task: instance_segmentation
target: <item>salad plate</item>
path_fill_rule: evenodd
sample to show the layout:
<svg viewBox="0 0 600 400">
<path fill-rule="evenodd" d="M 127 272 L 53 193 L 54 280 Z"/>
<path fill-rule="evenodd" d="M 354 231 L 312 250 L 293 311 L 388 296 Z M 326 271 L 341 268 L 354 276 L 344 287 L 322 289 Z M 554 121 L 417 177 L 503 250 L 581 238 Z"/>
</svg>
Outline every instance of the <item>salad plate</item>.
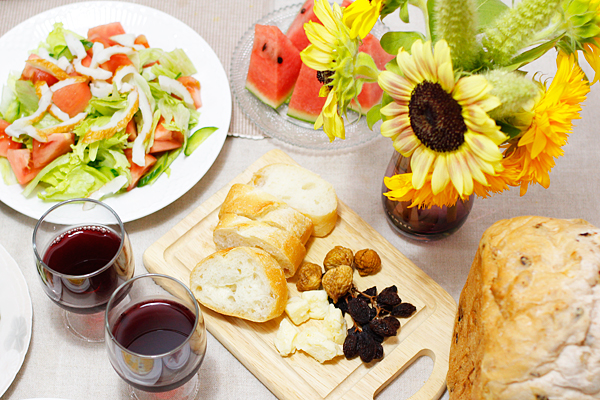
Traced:
<svg viewBox="0 0 600 400">
<path fill-rule="evenodd" d="M 193 76 L 200 82 L 203 105 L 198 109 L 200 116 L 195 129 L 212 126 L 218 129 L 211 135 L 189 156 L 180 155 L 170 166 L 170 175 L 164 174 L 151 185 L 136 188 L 128 192 L 106 198 L 102 200 L 114 209 L 124 222 L 138 219 L 164 208 L 187 192 L 200 180 L 212 165 L 221 150 L 227 135 L 231 118 L 232 104 L 228 78 L 216 54 L 202 37 L 190 27 L 172 16 L 152 8 L 136 4 L 113 1 L 91 1 L 74 3 L 43 12 L 19 24 L 0 38 L 0 51 L 11 56 L 4 58 L 0 64 L 0 83 L 5 84 L 11 71 L 21 72 L 30 51 L 36 49 L 52 30 L 55 23 L 62 22 L 65 28 L 86 37 L 89 28 L 112 22 L 120 22 L 127 33 L 146 36 L 151 46 L 169 51 L 179 48 L 185 51 L 197 70 Z M 19 212 L 37 220 L 53 203 L 39 199 L 34 193 L 26 198 L 22 194 L 23 186 L 16 184 L 9 185 L 0 178 L 0 201 Z"/>
<path fill-rule="evenodd" d="M 329 151 L 349 148 L 364 144 L 380 136 L 378 127 L 370 130 L 364 117 L 356 122 L 346 124 L 345 140 L 336 139 L 332 143 L 322 129 L 315 130 L 312 123 L 306 122 L 287 116 L 288 105 L 285 103 L 276 110 L 262 102 L 245 88 L 245 84 L 254 40 L 254 23 L 245 33 L 237 45 L 232 57 L 230 75 L 232 90 L 236 99 L 246 116 L 268 136 L 291 145 L 313 150 L 324 150 Z M 256 22 L 256 24 L 277 26 L 285 33 L 302 7 L 302 3 L 281 8 L 267 15 Z M 378 22 L 372 32 L 376 36 L 380 38 L 386 30 L 385 26 Z M 349 121 L 358 120 L 358 114 L 349 110 L 348 115 Z"/>
<path fill-rule="evenodd" d="M 22 365 L 29 347 L 32 330 L 32 304 L 25 279 L 18 265 L 1 244 L 0 246 L 0 293 L 0 397 L 4 394 L 14 380 Z"/>
</svg>

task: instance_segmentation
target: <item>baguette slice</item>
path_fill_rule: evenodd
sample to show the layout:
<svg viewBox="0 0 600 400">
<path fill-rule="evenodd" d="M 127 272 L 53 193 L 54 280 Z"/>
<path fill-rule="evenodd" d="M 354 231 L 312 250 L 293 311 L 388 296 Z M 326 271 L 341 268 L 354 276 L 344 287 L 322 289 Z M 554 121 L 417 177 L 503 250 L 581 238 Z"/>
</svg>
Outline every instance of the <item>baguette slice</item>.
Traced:
<svg viewBox="0 0 600 400">
<path fill-rule="evenodd" d="M 324 237 L 332 231 L 337 221 L 337 197 L 332 185 L 313 172 L 296 165 L 276 163 L 265 166 L 257 171 L 251 179 L 250 184 L 267 192 L 304 214 L 312 220 L 314 227 L 313 236 Z"/>
<path fill-rule="evenodd" d="M 218 251 L 210 255 L 198 263 L 192 271 L 190 278 L 190 288 L 196 298 L 203 306 L 222 314 L 237 317 L 256 322 L 263 322 L 280 316 L 284 311 L 288 296 L 286 281 L 282 271 L 277 262 L 273 257 L 261 249 L 245 247 L 237 247 Z"/>
<path fill-rule="evenodd" d="M 306 244 L 313 231 L 313 225 L 312 220 L 272 195 L 260 189 L 250 185 L 240 184 L 234 184 L 231 188 L 219 211 L 219 218 L 228 213 L 234 214 L 272 225 L 281 229 L 286 230 L 298 237 L 303 244 Z"/>
<path fill-rule="evenodd" d="M 251 247 L 256 247 L 264 250 L 276 259 L 283 271 L 286 278 L 292 277 L 303 260 L 306 254 L 306 250 L 304 246 L 298 238 L 289 232 L 263 222 L 255 221 L 245 217 L 233 214 L 223 214 L 213 233 L 213 239 L 217 249 L 242 246 Z"/>
</svg>

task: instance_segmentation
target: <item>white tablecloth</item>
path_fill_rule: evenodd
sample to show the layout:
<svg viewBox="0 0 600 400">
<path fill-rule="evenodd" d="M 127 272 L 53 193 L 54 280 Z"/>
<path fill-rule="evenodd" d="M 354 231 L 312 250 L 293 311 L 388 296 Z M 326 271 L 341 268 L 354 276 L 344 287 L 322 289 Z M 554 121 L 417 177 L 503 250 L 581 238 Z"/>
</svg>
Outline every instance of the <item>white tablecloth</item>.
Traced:
<svg viewBox="0 0 600 400">
<path fill-rule="evenodd" d="M 577 125 L 565 149 L 565 156 L 559 159 L 551 175 L 551 184 L 548 191 L 539 186 L 531 187 L 526 196 L 520 198 L 518 188 L 485 200 L 477 199 L 468 220 L 459 232 L 444 240 L 428 243 L 410 241 L 394 233 L 384 217 L 381 204 L 382 177 L 393 151 L 390 140 L 380 137 L 364 146 L 340 152 L 316 153 L 288 146 L 272 139 L 252 140 L 228 137 L 220 154 L 208 172 L 191 190 L 169 206 L 149 216 L 126 224 L 135 254 L 137 275 L 146 272 L 141 257 L 145 250 L 183 218 L 267 151 L 278 148 L 283 150 L 301 165 L 318 173 L 333 185 L 339 198 L 447 291 L 457 302 L 480 238 L 485 229 L 499 219 L 533 214 L 562 218 L 582 218 L 600 226 L 600 215 L 597 204 L 600 193 L 600 174 L 599 170 L 600 138 L 596 128 L 600 125 L 600 117 L 597 108 L 600 103 L 598 87 L 593 87 Z M 30 247 L 32 231 L 36 221 L 18 213 L 0 202 L 0 242 L 18 263 L 28 283 L 33 305 L 33 332 L 30 348 L 21 371 L 2 399 L 56 398 L 75 400 L 96 399 L 126 399 L 127 387 L 111 368 L 103 344 L 87 344 L 72 337 L 63 329 L 60 310 L 46 297 L 39 284 Z M 215 50 L 227 72 L 234 47 L 244 31 L 256 20 L 272 9 L 291 2 L 252 0 L 239 1 L 177 0 L 142 0 L 134 2 L 157 8 L 178 18 L 197 30 Z M 274 399 L 270 391 L 215 339 L 209 334 L 207 354 L 200 371 L 201 399 Z M 66 0 L 2 0 L 0 4 L 0 35 L 30 16 L 59 5 L 73 2 Z M 422 386 L 431 371 L 432 362 L 425 357 L 416 363 L 387 388 L 377 399 L 406 399 Z M 261 132 L 241 112 L 235 102 L 230 132 L 260 136 Z M 540 62 L 544 69 L 553 70 L 552 62 Z"/>
</svg>

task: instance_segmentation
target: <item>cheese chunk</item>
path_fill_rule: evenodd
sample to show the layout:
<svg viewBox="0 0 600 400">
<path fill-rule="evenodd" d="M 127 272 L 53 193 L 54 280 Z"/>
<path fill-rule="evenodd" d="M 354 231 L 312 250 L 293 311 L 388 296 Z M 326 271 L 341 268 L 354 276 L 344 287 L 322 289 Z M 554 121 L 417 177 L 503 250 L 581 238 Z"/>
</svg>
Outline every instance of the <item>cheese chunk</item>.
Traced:
<svg viewBox="0 0 600 400">
<path fill-rule="evenodd" d="M 295 325 L 299 325 L 305 322 L 309 319 L 309 311 L 310 309 L 308 301 L 300 297 L 290 297 L 286 305 L 285 310 L 286 313 Z"/>
<path fill-rule="evenodd" d="M 281 356 L 288 356 L 296 351 L 296 347 L 294 343 L 299 331 L 294 325 L 290 323 L 287 319 L 283 318 L 280 323 L 276 338 L 274 340 L 274 344 L 277 350 Z"/>
<path fill-rule="evenodd" d="M 307 327 L 298 334 L 294 342 L 296 348 L 306 353 L 321 363 L 323 363 L 336 357 L 343 354 L 342 346 L 329 339 L 318 327 Z"/>
<path fill-rule="evenodd" d="M 329 304 L 328 311 L 322 323 L 322 332 L 331 340 L 340 345 L 343 345 L 347 334 L 347 325 L 342 313 L 340 309 L 336 308 L 333 304 Z"/>
<path fill-rule="evenodd" d="M 324 319 L 327 313 L 329 306 L 328 298 L 327 294 L 325 290 L 312 290 L 310 291 L 306 291 L 302 293 L 301 297 L 309 303 L 309 317 L 312 319 L 316 319 L 320 320 Z"/>
</svg>

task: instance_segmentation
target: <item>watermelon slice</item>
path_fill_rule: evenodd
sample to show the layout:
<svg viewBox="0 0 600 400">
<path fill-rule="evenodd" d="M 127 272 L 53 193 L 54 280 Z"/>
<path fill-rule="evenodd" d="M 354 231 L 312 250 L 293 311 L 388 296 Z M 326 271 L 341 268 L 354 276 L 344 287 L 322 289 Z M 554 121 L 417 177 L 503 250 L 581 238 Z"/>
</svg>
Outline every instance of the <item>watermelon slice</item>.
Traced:
<svg viewBox="0 0 600 400">
<path fill-rule="evenodd" d="M 306 0 L 300 9 L 294 20 L 291 24 L 286 33 L 286 35 L 292 42 L 299 51 L 301 51 L 307 47 L 310 43 L 304 29 L 304 24 L 310 21 L 321 23 L 317 16 L 315 15 L 313 7 L 314 7 L 314 0 Z M 349 0 L 344 0 L 341 5 L 341 7 L 346 7 L 353 2 Z"/>
<path fill-rule="evenodd" d="M 317 78 L 317 71 L 312 69 L 303 63 L 289 104 L 287 115 L 297 119 L 309 122 L 314 123 L 321 112 L 322 108 L 326 101 L 326 97 L 319 97 L 319 92 L 322 85 Z"/>
<path fill-rule="evenodd" d="M 254 40 L 246 83 L 246 88 L 263 102 L 276 110 L 289 96 L 292 92 L 302 64 L 298 51 L 289 38 L 284 35 L 278 27 L 256 24 Z"/>
<path fill-rule="evenodd" d="M 365 114 L 375 105 L 381 102 L 383 92 L 377 82 L 364 84 L 360 93 L 357 97 L 360 107 L 354 99 L 349 107 L 350 109 Z M 394 58 L 394 56 L 388 53 L 381 47 L 380 42 L 376 37 L 369 33 L 363 40 L 363 41 L 358 50 L 371 55 L 375 63 L 380 70 L 384 69 L 386 63 Z"/>
</svg>

